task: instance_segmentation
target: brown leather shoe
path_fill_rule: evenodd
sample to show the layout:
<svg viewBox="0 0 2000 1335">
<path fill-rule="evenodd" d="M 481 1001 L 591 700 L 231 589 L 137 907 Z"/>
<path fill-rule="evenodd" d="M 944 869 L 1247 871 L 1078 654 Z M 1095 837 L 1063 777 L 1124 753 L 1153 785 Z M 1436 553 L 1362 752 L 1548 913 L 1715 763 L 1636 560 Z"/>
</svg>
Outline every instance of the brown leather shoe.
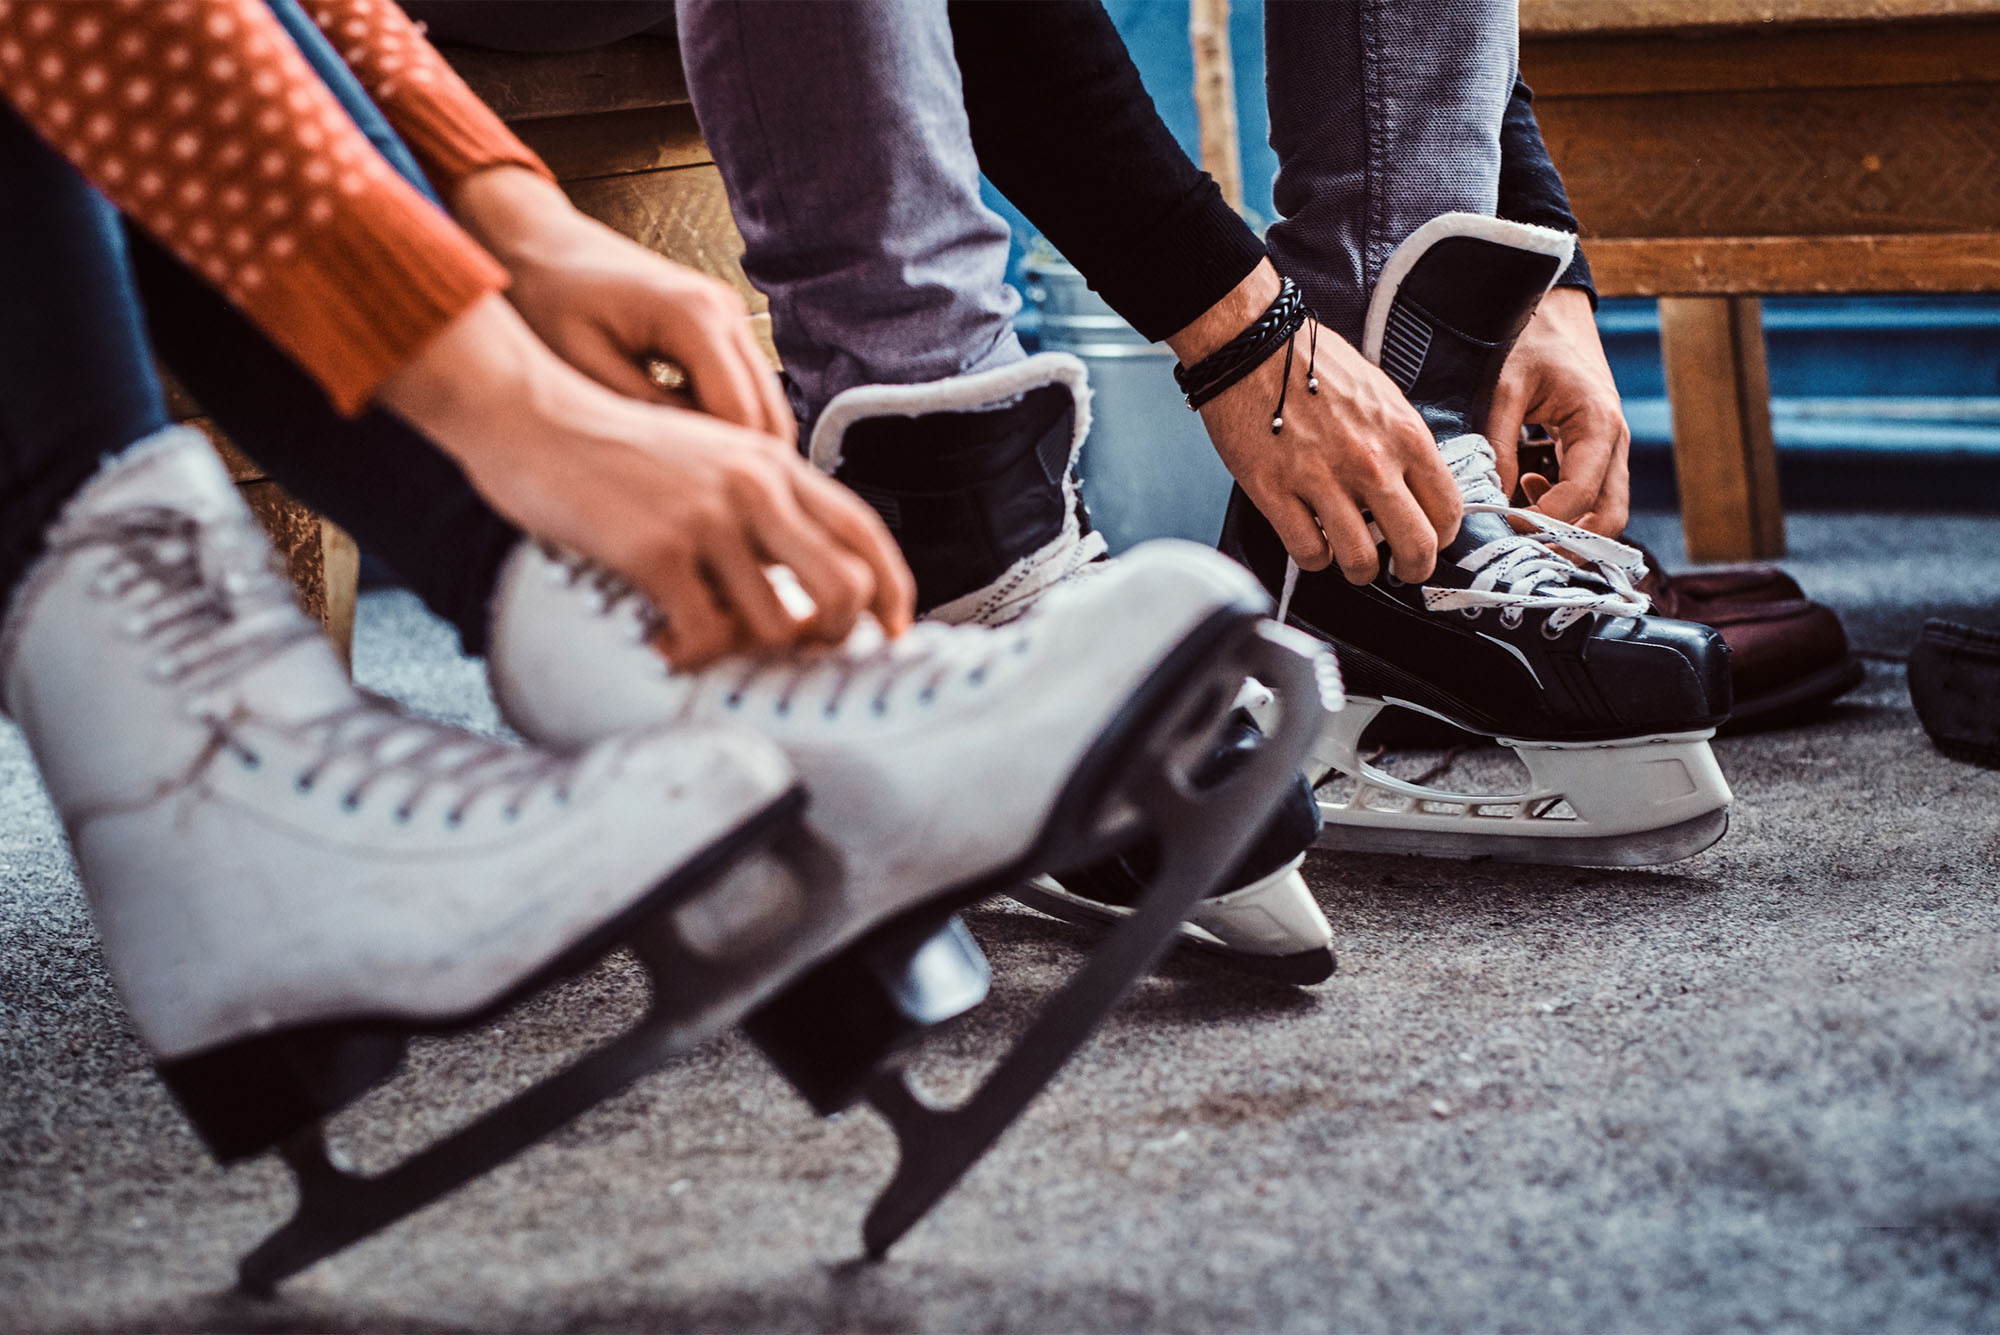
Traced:
<svg viewBox="0 0 2000 1335">
<path fill-rule="evenodd" d="M 1710 602 L 1696 619 L 1717 628 L 1729 647 L 1734 706 L 1721 731 L 1734 732 L 1803 720 L 1860 683 L 1866 673 L 1862 663 L 1851 655 L 1844 630 L 1836 614 L 1823 604 L 1800 598 L 1755 602 Z"/>
<path fill-rule="evenodd" d="M 1760 602 L 1803 599 L 1803 590 L 1790 575 L 1768 564 L 1742 564 L 1669 575 L 1657 557 L 1642 545 L 1638 545 L 1648 567 L 1648 575 L 1636 585 L 1651 598 L 1660 614 L 1704 621 L 1701 611 L 1707 604 L 1722 602 Z"/>
</svg>

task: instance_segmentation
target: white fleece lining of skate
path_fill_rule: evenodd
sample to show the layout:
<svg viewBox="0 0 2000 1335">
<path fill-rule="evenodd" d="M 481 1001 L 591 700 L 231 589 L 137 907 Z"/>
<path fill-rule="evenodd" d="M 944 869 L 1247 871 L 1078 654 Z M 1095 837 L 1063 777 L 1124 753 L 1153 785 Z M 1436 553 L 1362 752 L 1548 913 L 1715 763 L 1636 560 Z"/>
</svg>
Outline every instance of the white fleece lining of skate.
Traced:
<svg viewBox="0 0 2000 1335">
<path fill-rule="evenodd" d="M 920 416 L 936 412 L 971 411 L 997 406 L 1047 385 L 1066 384 L 1077 406 L 1070 455 L 1072 467 L 1090 424 L 1090 391 L 1085 364 L 1073 354 L 1046 351 L 995 369 L 917 384 L 859 386 L 839 393 L 825 408 L 813 428 L 809 452 L 811 465 L 830 475 L 842 463 L 842 443 L 847 430 L 861 420 L 889 416 Z"/>
<path fill-rule="evenodd" d="M 1575 237 L 1554 229 L 1465 212 L 1445 213 L 1423 224 L 1397 247 L 1378 276 L 1366 317 L 1362 350 L 1367 361 L 1379 366 L 1389 313 L 1400 285 L 1424 254 L 1440 241 L 1457 237 L 1469 237 L 1552 256 L 1558 262 L 1548 287 L 1561 275 L 1574 253 Z"/>
</svg>

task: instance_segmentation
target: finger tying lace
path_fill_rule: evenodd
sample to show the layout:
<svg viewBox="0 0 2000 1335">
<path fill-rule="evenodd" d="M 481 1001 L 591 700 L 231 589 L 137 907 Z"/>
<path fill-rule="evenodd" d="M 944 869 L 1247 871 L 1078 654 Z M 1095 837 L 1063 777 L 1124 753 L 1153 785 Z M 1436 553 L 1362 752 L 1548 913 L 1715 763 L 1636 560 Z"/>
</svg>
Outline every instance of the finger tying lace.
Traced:
<svg viewBox="0 0 2000 1335">
<path fill-rule="evenodd" d="M 1459 610 L 1473 616 L 1486 607 L 1498 607 L 1506 624 L 1518 625 L 1527 610 L 1549 611 L 1547 630 L 1553 634 L 1594 613 L 1634 617 L 1647 613 L 1651 600 L 1634 586 L 1647 573 L 1643 556 L 1637 549 L 1535 511 L 1510 507 L 1500 486 L 1492 444 L 1481 434 L 1465 434 L 1442 441 L 1439 450 L 1460 489 L 1466 514 L 1498 514 L 1509 521 L 1507 534 L 1485 543 L 1453 562 L 1474 578 L 1467 588 L 1425 585 L 1422 592 L 1426 608 L 1433 611 Z M 1277 616 L 1285 618 L 1297 584 L 1299 567 L 1289 559 Z M 1516 526 L 1525 525 L 1535 531 L 1522 533 Z"/>
</svg>

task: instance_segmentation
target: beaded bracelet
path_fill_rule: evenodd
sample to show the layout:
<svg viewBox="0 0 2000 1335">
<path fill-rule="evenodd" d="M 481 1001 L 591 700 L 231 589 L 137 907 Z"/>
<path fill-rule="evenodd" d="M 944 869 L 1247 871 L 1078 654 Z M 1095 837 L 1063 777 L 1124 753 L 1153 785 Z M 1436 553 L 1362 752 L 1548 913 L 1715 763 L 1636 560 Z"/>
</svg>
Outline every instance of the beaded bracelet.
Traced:
<svg viewBox="0 0 2000 1335">
<path fill-rule="evenodd" d="M 1287 397 L 1294 352 L 1293 336 L 1308 320 L 1312 324 L 1307 383 L 1308 392 L 1317 395 L 1316 350 L 1319 322 L 1291 279 L 1284 278 L 1278 295 L 1262 315 L 1236 337 L 1191 367 L 1176 366 L 1173 373 L 1191 411 L 1197 410 L 1234 386 L 1262 365 L 1282 342 L 1287 354 L 1280 394 L 1272 418 L 1272 432 L 1277 435 L 1283 428 L 1283 408 Z"/>
</svg>

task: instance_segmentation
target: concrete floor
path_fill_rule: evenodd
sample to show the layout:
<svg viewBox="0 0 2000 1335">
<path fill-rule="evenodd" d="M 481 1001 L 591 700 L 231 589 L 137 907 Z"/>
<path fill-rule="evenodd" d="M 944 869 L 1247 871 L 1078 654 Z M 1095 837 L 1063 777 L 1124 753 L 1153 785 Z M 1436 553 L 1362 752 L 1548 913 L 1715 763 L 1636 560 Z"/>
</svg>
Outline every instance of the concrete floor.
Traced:
<svg viewBox="0 0 2000 1335">
<path fill-rule="evenodd" d="M 1146 984 L 969 1179 L 880 1266 L 855 1265 L 860 1216 L 892 1167 L 889 1137 L 869 1112 L 818 1123 L 741 1040 L 712 1045 L 457 1196 L 293 1281 L 271 1305 L 229 1295 L 233 1260 L 290 1210 L 286 1176 L 268 1161 L 225 1172 L 207 1160 L 145 1063 L 105 980 L 65 851 L 15 736 L 0 736 L 0 1327 L 250 1329 L 1329 1329 L 1669 1330 L 1723 1327 L 1928 1330 L 2000 1326 L 2000 776 L 1936 756 L 1910 713 L 1899 665 L 1882 657 L 1852 700 L 1815 725 L 1717 744 L 1739 799 L 1732 833 L 1712 851 L 1662 870 L 1603 872 L 1317 855 L 1308 873 L 1338 932 L 1341 974 L 1307 993 L 1266 988 L 1187 963 Z M 1794 516 L 1792 570 L 1846 615 L 1859 648 L 1899 655 L 1927 612 L 2000 622 L 2000 520 Z M 526 1080 L 633 1011 L 639 984 L 616 961 L 469 1040 L 421 1047 L 409 1073 L 340 1124 L 361 1160 L 376 1164 Z M 995 998 L 920 1063 L 945 1091 L 1078 959 L 1078 933 L 1025 912 L 993 905 L 973 917 L 996 971 Z M 360 676 L 432 713 L 490 721 L 478 673 L 402 595 L 374 595 L 363 608 Z M 1649 516 L 1638 530 L 1677 558 L 1672 521 Z"/>
</svg>

